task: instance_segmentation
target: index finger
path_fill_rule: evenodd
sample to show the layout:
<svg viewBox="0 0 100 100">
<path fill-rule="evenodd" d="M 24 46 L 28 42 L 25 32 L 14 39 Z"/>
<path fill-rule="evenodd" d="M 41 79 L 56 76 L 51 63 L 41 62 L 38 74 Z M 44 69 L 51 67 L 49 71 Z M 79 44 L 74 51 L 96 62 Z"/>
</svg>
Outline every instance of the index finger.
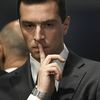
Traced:
<svg viewBox="0 0 100 100">
<path fill-rule="evenodd" d="M 41 44 L 39 42 L 38 44 L 40 55 L 40 63 L 42 63 L 44 61 L 45 57 L 45 53 Z"/>
</svg>

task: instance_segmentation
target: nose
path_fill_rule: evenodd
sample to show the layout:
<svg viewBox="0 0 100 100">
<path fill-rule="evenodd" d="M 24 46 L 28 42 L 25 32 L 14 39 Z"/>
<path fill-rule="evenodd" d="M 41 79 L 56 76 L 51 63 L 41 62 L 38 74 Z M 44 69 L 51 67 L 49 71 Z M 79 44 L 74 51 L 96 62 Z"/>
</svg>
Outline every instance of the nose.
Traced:
<svg viewBox="0 0 100 100">
<path fill-rule="evenodd" d="M 43 40 L 45 38 L 43 28 L 42 30 L 41 25 L 37 25 L 36 28 L 34 35 L 34 40 L 37 41 Z"/>
</svg>

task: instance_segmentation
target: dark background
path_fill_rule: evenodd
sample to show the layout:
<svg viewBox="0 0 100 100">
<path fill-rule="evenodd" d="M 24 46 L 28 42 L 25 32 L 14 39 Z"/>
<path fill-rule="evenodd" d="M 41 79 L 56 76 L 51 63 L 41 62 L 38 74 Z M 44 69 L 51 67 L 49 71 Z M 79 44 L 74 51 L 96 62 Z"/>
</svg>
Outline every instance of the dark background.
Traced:
<svg viewBox="0 0 100 100">
<path fill-rule="evenodd" d="M 69 12 L 68 12 L 71 17 L 71 23 L 70 28 L 68 32 L 68 34 L 65 38 L 65 43 L 74 51 L 79 55 L 85 57 L 90 58 L 95 60 L 100 61 L 100 0 L 67 0 L 69 1 L 65 0 L 67 1 L 68 9 Z M 16 7 L 17 0 L 0 0 L 0 29 L 7 23 L 12 20 L 16 19 L 17 18 L 17 14 Z"/>
</svg>

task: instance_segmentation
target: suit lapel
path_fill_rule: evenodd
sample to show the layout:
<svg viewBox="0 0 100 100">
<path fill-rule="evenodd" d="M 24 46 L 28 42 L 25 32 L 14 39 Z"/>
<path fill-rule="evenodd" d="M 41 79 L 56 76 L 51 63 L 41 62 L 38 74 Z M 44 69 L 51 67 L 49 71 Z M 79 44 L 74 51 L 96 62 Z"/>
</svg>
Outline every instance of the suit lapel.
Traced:
<svg viewBox="0 0 100 100">
<path fill-rule="evenodd" d="M 77 89 L 81 81 L 86 74 L 85 67 L 84 69 L 85 65 L 85 64 L 80 57 L 76 55 L 72 52 L 70 52 L 66 63 L 64 69 L 63 73 L 63 77 L 59 85 L 58 94 L 58 100 L 71 100 L 73 97 L 75 93 L 75 92 Z"/>
<path fill-rule="evenodd" d="M 0 69 L 0 76 L 5 75 L 7 73 L 5 71 Z"/>
</svg>

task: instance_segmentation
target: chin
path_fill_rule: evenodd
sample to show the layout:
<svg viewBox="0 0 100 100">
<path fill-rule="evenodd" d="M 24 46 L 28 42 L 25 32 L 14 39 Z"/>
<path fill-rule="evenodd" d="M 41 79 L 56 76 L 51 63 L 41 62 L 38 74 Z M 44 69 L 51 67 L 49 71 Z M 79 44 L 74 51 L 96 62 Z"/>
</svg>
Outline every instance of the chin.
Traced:
<svg viewBox="0 0 100 100">
<path fill-rule="evenodd" d="M 40 54 L 35 54 L 34 57 L 36 59 L 40 59 Z"/>
</svg>

